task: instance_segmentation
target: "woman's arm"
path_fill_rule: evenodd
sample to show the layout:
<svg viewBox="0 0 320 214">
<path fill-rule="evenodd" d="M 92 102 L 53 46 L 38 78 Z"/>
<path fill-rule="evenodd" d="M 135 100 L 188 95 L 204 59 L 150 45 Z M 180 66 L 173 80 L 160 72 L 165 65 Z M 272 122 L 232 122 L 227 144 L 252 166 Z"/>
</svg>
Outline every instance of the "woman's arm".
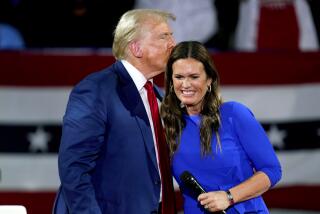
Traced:
<svg viewBox="0 0 320 214">
<path fill-rule="evenodd" d="M 247 180 L 240 184 L 229 189 L 234 201 L 234 203 L 236 203 L 250 199 L 261 195 L 265 192 L 271 187 L 271 183 L 267 175 L 263 172 L 259 171 L 260 172 L 257 172 L 251 177 Z"/>
</svg>

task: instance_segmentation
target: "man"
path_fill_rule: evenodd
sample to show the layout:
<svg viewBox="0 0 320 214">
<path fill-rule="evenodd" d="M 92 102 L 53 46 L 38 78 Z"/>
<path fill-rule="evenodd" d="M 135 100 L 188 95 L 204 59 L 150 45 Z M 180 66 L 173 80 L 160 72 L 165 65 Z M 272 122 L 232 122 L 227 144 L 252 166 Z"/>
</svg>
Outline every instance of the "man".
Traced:
<svg viewBox="0 0 320 214">
<path fill-rule="evenodd" d="M 54 207 L 54 213 L 59 214 L 69 213 L 116 214 L 140 214 L 161 213 L 170 214 L 175 212 L 174 208 L 172 176 L 170 182 L 165 183 L 160 181 L 163 175 L 159 173 L 159 150 L 156 145 L 156 137 L 146 90 L 144 86 L 146 82 L 164 71 L 168 57 L 175 44 L 168 21 L 176 19 L 172 14 L 156 10 L 144 9 L 127 11 L 121 18 L 115 30 L 113 46 L 113 53 L 117 60 L 114 64 L 102 71 L 89 75 L 76 86 L 71 93 L 63 123 L 63 128 L 59 156 L 59 172 L 61 183 Z M 156 93 L 159 98 L 159 91 L 155 88 Z M 158 212 L 161 207 L 163 212 Z"/>
</svg>

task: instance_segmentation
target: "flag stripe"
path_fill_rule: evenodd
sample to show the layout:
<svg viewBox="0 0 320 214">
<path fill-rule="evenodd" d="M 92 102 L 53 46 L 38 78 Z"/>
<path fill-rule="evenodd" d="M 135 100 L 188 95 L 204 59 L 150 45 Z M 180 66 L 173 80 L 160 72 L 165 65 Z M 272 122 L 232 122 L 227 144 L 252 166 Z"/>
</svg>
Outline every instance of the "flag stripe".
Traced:
<svg viewBox="0 0 320 214">
<path fill-rule="evenodd" d="M 277 122 L 286 121 L 295 121 L 320 120 L 320 84 L 301 84 L 299 85 L 279 85 L 271 87 L 263 86 L 223 86 L 221 91 L 224 100 L 235 100 L 246 104 L 254 113 L 258 120 L 262 122 L 277 121 Z M 1 102 L 0 115 L 0 123 L 13 124 L 32 124 L 36 123 L 57 124 L 61 123 L 66 106 L 71 87 L 6 87 L 0 87 L 0 98 Z"/>
<path fill-rule="evenodd" d="M 57 155 L 41 154 L 33 155 L 24 154 L 26 155 L 11 155 L 2 153 L 0 157 L 1 181 L 0 190 L 25 191 L 55 191 L 58 187 L 60 183 L 58 175 L 57 162 Z M 277 187 L 286 187 L 296 185 L 320 185 L 320 171 L 318 165 L 313 163 L 320 163 L 320 149 L 309 151 L 302 151 L 278 152 L 277 154 L 284 172 L 281 180 L 277 185 Z M 174 182 L 176 191 L 179 189 L 177 183 Z M 23 168 L 20 168 L 21 164 L 23 164 Z"/>
<path fill-rule="evenodd" d="M 90 54 L 86 51 L 80 52 L 69 51 L 56 53 L 48 52 L 30 52 L 26 51 L 20 52 L 4 52 L 0 52 L 0 66 L 1 72 L 0 85 L 17 86 L 46 86 L 44 87 L 53 86 L 68 86 L 76 84 L 79 81 L 85 76 L 94 71 L 100 70 L 105 67 L 113 63 L 116 60 L 109 54 Z"/>
<path fill-rule="evenodd" d="M 56 191 L 60 183 L 58 175 L 57 162 L 57 155 L 51 155 L 47 154 L 43 155 L 30 155 L 26 154 L 22 155 L 11 155 L 2 153 L 0 156 L 1 182 L 0 189 L 2 191 Z"/>
<path fill-rule="evenodd" d="M 71 87 L 0 87 L 0 98 L 1 102 L 0 115 L 0 124 L 33 124 L 37 123 L 54 124 L 60 124 L 65 111 L 67 102 Z"/>
<path fill-rule="evenodd" d="M 228 86 L 222 87 L 222 95 L 225 100 L 235 100 L 243 103 L 247 105 L 261 122 L 270 122 L 293 121 L 320 120 L 320 84 L 299 84 L 297 85 L 275 85 L 271 87 L 263 86 Z"/>
<path fill-rule="evenodd" d="M 211 54 L 221 77 L 221 83 L 224 85 L 262 85 L 312 83 L 320 82 L 320 52 L 314 52 L 304 53 L 296 52 L 263 52 L 259 53 L 221 53 Z M 114 57 L 107 53 L 103 52 L 99 54 L 78 51 L 77 53 L 71 52 L 52 53 L 34 52 L 0 52 L 0 64 L 1 72 L 0 85 L 21 86 L 68 86 L 76 84 L 82 78 L 92 72 L 100 70 L 115 61 Z M 163 75 L 156 77 L 156 82 L 163 87 Z"/>
</svg>

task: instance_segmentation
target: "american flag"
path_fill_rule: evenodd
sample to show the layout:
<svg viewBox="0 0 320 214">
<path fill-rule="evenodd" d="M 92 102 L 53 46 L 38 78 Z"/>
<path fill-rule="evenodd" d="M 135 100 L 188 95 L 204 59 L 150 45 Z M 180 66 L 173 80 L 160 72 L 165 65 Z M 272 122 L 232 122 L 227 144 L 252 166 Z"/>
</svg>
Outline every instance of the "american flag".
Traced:
<svg viewBox="0 0 320 214">
<path fill-rule="evenodd" d="M 109 65 L 115 61 L 109 50 L 101 51 L 76 50 L 52 51 L 0 51 L 0 201 L 0 205 L 7 204 L 20 204 L 25 206 L 30 214 L 50 213 L 57 188 L 60 184 L 57 167 L 57 156 L 60 140 L 62 119 L 70 91 L 75 84 L 90 72 L 97 71 Z M 314 52 L 305 53 L 297 52 L 290 52 L 232 53 L 211 53 L 221 77 L 221 92 L 224 100 L 236 100 L 248 106 L 262 124 L 275 148 L 283 168 L 283 177 L 281 181 L 276 187 L 263 195 L 269 208 L 278 208 L 320 210 L 320 206 L 316 199 L 320 192 L 320 57 L 320 53 Z M 156 78 L 158 85 L 163 86 L 163 75 Z M 181 202 L 179 198 L 178 206 L 181 210 Z M 179 189 L 176 185 L 177 196 L 179 196 Z"/>
</svg>

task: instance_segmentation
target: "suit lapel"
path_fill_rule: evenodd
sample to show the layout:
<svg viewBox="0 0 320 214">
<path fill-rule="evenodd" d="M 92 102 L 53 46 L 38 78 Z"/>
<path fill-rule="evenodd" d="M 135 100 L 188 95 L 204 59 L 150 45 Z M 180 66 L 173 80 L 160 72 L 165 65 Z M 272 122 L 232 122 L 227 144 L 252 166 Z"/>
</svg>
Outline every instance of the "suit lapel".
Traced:
<svg viewBox="0 0 320 214">
<path fill-rule="evenodd" d="M 158 86 L 154 84 L 154 89 L 157 99 L 161 100 L 159 101 L 161 102 L 164 96 L 164 93 L 163 92 Z"/>
<path fill-rule="evenodd" d="M 130 111 L 135 118 L 140 128 L 148 154 L 153 164 L 156 169 L 158 168 L 157 163 L 155 152 L 151 128 L 149 122 L 149 121 L 144 105 L 139 93 L 133 81 L 121 62 L 118 61 L 113 65 L 116 66 L 114 70 L 116 71 L 119 77 L 120 82 L 119 87 L 119 91 L 121 95 L 124 99 L 124 104 Z"/>
</svg>

